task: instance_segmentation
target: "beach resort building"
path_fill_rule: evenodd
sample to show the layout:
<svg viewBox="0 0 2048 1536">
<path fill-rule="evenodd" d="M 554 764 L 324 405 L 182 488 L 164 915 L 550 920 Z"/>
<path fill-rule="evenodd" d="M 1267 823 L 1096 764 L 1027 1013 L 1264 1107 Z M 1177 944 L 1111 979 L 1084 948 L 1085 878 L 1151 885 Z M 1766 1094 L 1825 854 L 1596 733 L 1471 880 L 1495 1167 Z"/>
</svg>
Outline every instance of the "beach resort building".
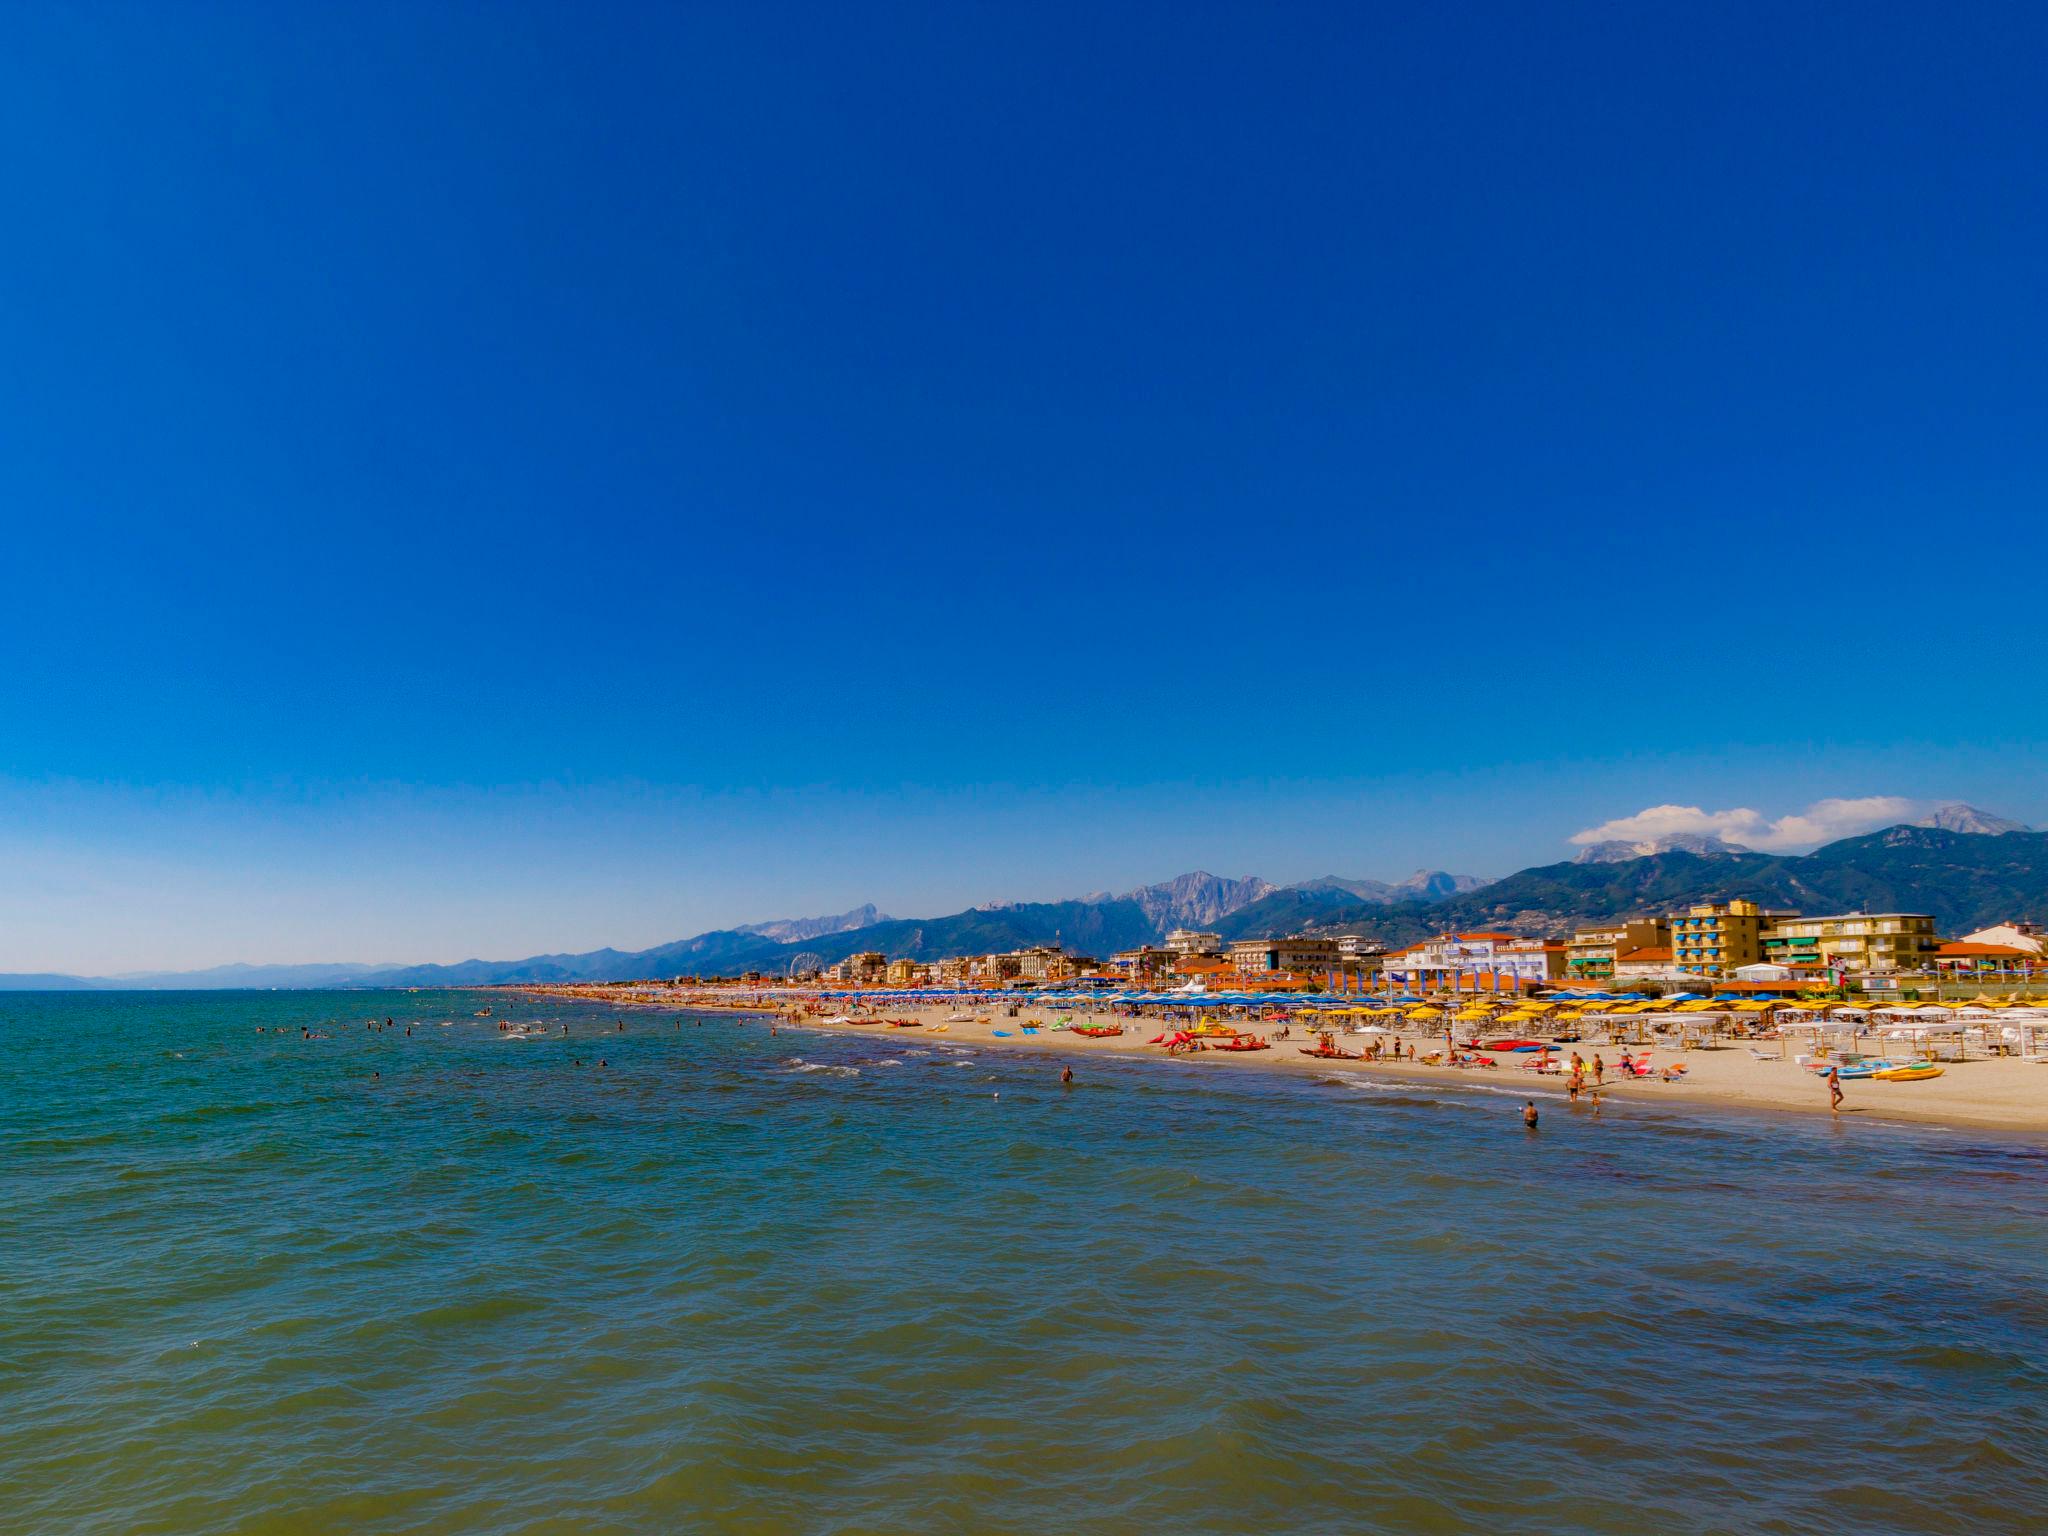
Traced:
<svg viewBox="0 0 2048 1536">
<path fill-rule="evenodd" d="M 1668 948 L 1671 938 L 1670 922 L 1663 918 L 1641 918 L 1580 927 L 1567 943 L 1567 975 L 1574 980 L 1605 980 L 1614 977 L 1618 955 L 1648 948 Z"/>
<path fill-rule="evenodd" d="M 2039 952 L 2012 945 L 1961 940 L 1940 945 L 1935 952 L 1933 962 L 1937 970 L 1949 974 L 2030 974 L 2048 966 L 2048 960 Z"/>
<path fill-rule="evenodd" d="M 883 979 L 888 959 L 882 952 L 862 952 L 847 957 L 830 968 L 826 974 L 833 980 L 857 983 L 874 983 Z"/>
<path fill-rule="evenodd" d="M 1674 964 L 1673 950 L 1668 946 L 1651 946 L 1617 954 L 1612 975 L 1616 981 L 1663 979 L 1672 977 Z"/>
<path fill-rule="evenodd" d="M 1230 962 L 1233 970 L 1242 975 L 1279 974 L 1309 975 L 1336 970 L 1339 960 L 1338 941 L 1297 935 L 1284 938 L 1243 939 L 1230 944 Z"/>
<path fill-rule="evenodd" d="M 1767 912 L 1751 900 L 1734 900 L 1724 903 L 1696 905 L 1669 918 L 1676 970 L 1686 975 L 1712 977 L 1729 975 L 1738 967 L 1766 959 L 1761 939 L 1765 928 L 1780 919 L 1794 918 L 1799 914 Z"/>
<path fill-rule="evenodd" d="M 995 984 L 1018 977 L 1020 973 L 1020 958 L 1013 954 L 991 954 L 977 957 L 970 961 L 969 980 L 986 984 Z"/>
<path fill-rule="evenodd" d="M 2040 956 L 2044 953 L 2043 931 L 2039 924 L 2022 921 L 1995 925 L 1962 935 L 1958 942 L 2004 946 Z"/>
<path fill-rule="evenodd" d="M 1856 913 L 1830 916 L 1779 918 L 1766 927 L 1761 940 L 1765 960 L 1793 967 L 1821 967 L 1856 974 L 1928 970 L 1939 946 L 1932 915 L 1897 913 L 1862 914 Z"/>
<path fill-rule="evenodd" d="M 1197 955 L 1222 956 L 1225 952 L 1225 946 L 1220 933 L 1177 928 L 1167 934 L 1164 942 L 1167 950 L 1177 955 Z"/>
<path fill-rule="evenodd" d="M 1339 935 L 1336 941 L 1340 967 L 1346 975 L 1377 975 L 1382 972 L 1386 957 L 1386 946 L 1379 940 L 1363 935 Z"/>
<path fill-rule="evenodd" d="M 1146 945 L 1115 953 L 1111 958 L 1111 968 L 1123 977 L 1135 980 L 1170 974 L 1181 955 L 1172 949 L 1159 946 Z"/>
<path fill-rule="evenodd" d="M 1413 986 L 1456 985 L 1459 978 L 1484 976 L 1517 984 L 1536 983 L 1559 979 L 1566 973 L 1567 945 L 1495 931 L 1445 935 L 1386 955 L 1382 973 L 1390 980 Z"/>
<path fill-rule="evenodd" d="M 908 986 L 917 982 L 923 969 L 917 962 L 907 958 L 890 961 L 885 970 L 884 979 L 890 986 Z"/>
</svg>

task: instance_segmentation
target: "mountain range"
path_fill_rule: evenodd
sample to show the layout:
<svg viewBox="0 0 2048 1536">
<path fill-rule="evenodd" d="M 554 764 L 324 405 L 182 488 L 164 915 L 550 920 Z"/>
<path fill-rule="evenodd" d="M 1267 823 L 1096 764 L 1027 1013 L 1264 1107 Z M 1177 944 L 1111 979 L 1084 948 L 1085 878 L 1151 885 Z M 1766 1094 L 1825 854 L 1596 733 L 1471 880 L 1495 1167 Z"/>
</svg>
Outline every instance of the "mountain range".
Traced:
<svg viewBox="0 0 2048 1536">
<path fill-rule="evenodd" d="M 1831 843 L 1802 855 L 1762 853 L 1733 847 L 1666 846 L 1624 857 L 1573 860 L 1526 869 L 1495 882 L 1423 870 L 1397 883 L 1329 876 L 1281 887 L 1254 876 L 1222 877 L 1199 871 L 1117 895 L 1102 893 L 1065 901 L 997 904 L 932 918 L 888 918 L 869 904 L 832 917 L 782 920 L 711 932 L 637 952 L 612 949 L 406 967 L 346 964 L 218 967 L 207 971 L 87 979 L 60 975 L 0 976 L 0 989 L 379 986 L 433 986 L 781 972 L 800 954 L 828 963 L 865 950 L 924 960 L 1062 941 L 1070 950 L 1100 956 L 1160 940 L 1174 927 L 1199 926 L 1232 938 L 1299 932 L 1368 934 L 1396 944 L 1447 931 L 1497 929 L 1561 938 L 1582 921 L 1667 912 L 1697 902 L 1747 897 L 1773 907 L 1814 913 L 1887 910 L 1931 913 L 1945 935 L 2006 921 L 2048 918 L 2048 835 L 1966 807 L 1947 807 L 1930 818 Z M 1946 820 L 1996 830 L 1955 830 Z"/>
<path fill-rule="evenodd" d="M 230 965 L 183 973 L 140 973 L 93 978 L 49 974 L 0 976 L 0 990 L 153 989 L 185 990 L 389 986 L 454 986 L 504 983 L 623 980 L 649 976 L 785 969 L 799 955 L 816 954 L 828 963 L 851 953 L 873 950 L 924 960 L 1060 941 L 1075 951 L 1098 955 L 1159 941 L 1175 927 L 1219 928 L 1239 912 L 1291 890 L 1255 876 L 1224 877 L 1198 871 L 1118 895 L 1100 893 L 1067 901 L 994 903 L 941 918 L 901 919 L 882 914 L 872 902 L 832 916 L 766 921 L 713 932 L 632 953 L 614 949 L 415 966 L 344 963 L 305 965 Z M 1311 883 L 1318 909 L 1333 902 L 1376 906 L 1466 892 L 1486 883 L 1475 877 L 1423 869 L 1397 883 L 1329 877 Z"/>
<path fill-rule="evenodd" d="M 871 902 L 840 914 L 814 918 L 778 920 L 736 927 L 733 932 L 760 936 L 780 942 L 800 941 L 865 927 L 892 920 Z"/>
<path fill-rule="evenodd" d="M 1573 861 L 1579 863 L 1612 863 L 1669 852 L 1687 852 L 1710 858 L 1758 851 L 1712 834 L 1677 833 L 1643 839 L 1602 840 L 1586 845 Z M 1970 834 L 1995 836 L 2031 830 L 2024 824 L 1956 801 L 1942 805 L 1910 825 Z"/>
</svg>

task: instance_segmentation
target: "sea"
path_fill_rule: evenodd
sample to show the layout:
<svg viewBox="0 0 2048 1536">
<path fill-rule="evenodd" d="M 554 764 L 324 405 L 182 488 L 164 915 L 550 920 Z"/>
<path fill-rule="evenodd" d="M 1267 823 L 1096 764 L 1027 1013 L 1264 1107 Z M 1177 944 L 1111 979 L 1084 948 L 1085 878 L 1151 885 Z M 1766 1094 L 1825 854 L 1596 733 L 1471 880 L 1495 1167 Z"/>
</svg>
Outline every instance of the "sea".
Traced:
<svg viewBox="0 0 2048 1536">
<path fill-rule="evenodd" d="M 284 1533 L 2037 1532 L 2048 1526 L 2048 1145 L 1966 1132 L 1610 1102 L 1598 1115 L 1547 1096 L 1534 1134 L 1521 1125 L 1523 1095 L 1086 1055 L 1063 1086 L 1056 1057 L 973 1050 L 921 1032 L 814 1033 L 732 1016 L 634 1011 L 477 992 L 0 994 L 0 1530 L 9 1533 Z"/>
</svg>

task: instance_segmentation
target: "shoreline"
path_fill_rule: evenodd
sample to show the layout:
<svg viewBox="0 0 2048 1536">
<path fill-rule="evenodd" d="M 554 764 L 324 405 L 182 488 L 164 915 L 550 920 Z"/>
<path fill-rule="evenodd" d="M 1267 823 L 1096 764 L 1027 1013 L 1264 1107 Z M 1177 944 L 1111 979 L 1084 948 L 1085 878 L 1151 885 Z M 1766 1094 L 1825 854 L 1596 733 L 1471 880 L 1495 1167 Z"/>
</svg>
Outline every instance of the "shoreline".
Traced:
<svg viewBox="0 0 2048 1536">
<path fill-rule="evenodd" d="M 1170 1026 L 1158 1020 L 1119 1018 L 1084 1011 L 1027 1008 L 1014 1020 L 995 1010 L 924 1004 L 895 1008 L 886 1016 L 916 1019 L 915 1029 L 893 1027 L 877 1017 L 840 1023 L 777 1003 L 710 1002 L 681 995 L 650 995 L 646 988 L 594 984 L 569 987 L 509 987 L 495 990 L 663 1011 L 748 1014 L 835 1034 L 934 1039 L 1076 1063 L 1092 1056 L 1165 1060 L 1202 1070 L 1247 1069 L 1301 1073 L 1354 1072 L 1385 1083 L 1411 1082 L 1564 1096 L 1565 1077 L 1516 1067 L 1508 1056 L 1494 1069 L 1310 1057 L 1299 1050 L 1313 1036 L 1298 1025 L 1291 1039 L 1275 1040 L 1268 1050 L 1239 1053 L 1205 1050 L 1167 1058 L 1161 1048 L 1144 1043 Z M 1943 1077 L 1917 1083 L 1859 1079 L 1842 1084 L 1846 1102 L 1840 1115 L 1830 1114 L 1825 1081 L 1795 1064 L 1790 1045 L 1783 1059 L 1758 1060 L 1742 1045 L 1685 1050 L 1661 1041 L 1631 1051 L 1647 1051 L 1659 1066 L 1685 1065 L 1685 1080 L 1608 1080 L 1596 1090 L 1600 1104 L 1650 1104 L 1677 1109 L 1755 1111 L 2048 1138 L 2048 1066 L 2017 1058 L 1978 1058 L 1946 1064 Z M 1123 1024 L 1123 1036 L 1095 1040 L 1065 1030 L 1022 1033 L 1035 1019 L 1042 1027 L 1058 1017 L 1076 1024 Z M 1588 1042 L 1557 1052 L 1562 1060 L 1575 1048 L 1590 1062 L 1595 1053 L 1612 1059 L 1622 1047 Z M 1432 1037 L 1416 1033 L 1414 1043 L 1427 1046 Z M 1357 1037 L 1338 1036 L 1340 1047 Z M 970 1020 L 947 1019 L 965 1011 Z"/>
</svg>

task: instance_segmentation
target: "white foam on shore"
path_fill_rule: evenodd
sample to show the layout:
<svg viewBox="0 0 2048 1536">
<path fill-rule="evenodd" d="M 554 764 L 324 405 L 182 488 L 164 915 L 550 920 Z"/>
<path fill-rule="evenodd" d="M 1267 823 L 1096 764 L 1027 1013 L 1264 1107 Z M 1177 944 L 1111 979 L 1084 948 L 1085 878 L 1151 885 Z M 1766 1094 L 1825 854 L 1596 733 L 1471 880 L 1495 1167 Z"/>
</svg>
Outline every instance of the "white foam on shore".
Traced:
<svg viewBox="0 0 2048 1536">
<path fill-rule="evenodd" d="M 860 1068 L 844 1065 L 806 1062 L 800 1059 L 792 1059 L 785 1064 L 787 1070 L 799 1072 L 822 1072 L 841 1075 L 854 1076 L 859 1075 Z"/>
</svg>

